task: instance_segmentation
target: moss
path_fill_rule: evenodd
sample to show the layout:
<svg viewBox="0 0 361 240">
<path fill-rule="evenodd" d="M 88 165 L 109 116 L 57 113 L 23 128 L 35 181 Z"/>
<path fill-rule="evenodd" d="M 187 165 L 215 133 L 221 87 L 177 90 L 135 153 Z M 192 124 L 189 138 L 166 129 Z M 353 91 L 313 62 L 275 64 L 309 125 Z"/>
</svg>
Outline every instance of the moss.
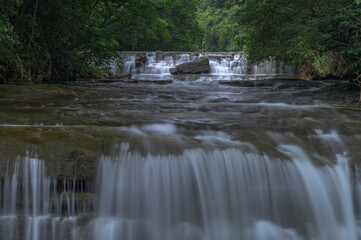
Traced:
<svg viewBox="0 0 361 240">
<path fill-rule="evenodd" d="M 22 83 L 20 84 L 0 84 L 0 90 L 3 91 L 11 93 L 19 92 L 25 89 L 39 89 L 50 90 L 65 91 L 69 91 L 69 88 L 64 84 L 34 84 L 26 83 Z"/>
<path fill-rule="evenodd" d="M 96 139 L 82 129 L 74 127 L 63 127 L 59 128 L 55 127 L 0 127 L 0 139 L 15 139 L 20 140 L 26 143 L 37 145 L 43 145 L 50 142 L 65 142 L 73 147 L 77 147 L 89 150 L 94 151 L 98 150 L 100 145 L 100 141 Z"/>
<path fill-rule="evenodd" d="M 69 87 L 63 84 L 34 84 L 24 83 L 22 84 L 7 84 L 9 85 L 0 84 L 0 100 L 5 101 L 3 100 L 9 99 L 17 101 L 31 102 L 33 100 L 46 99 L 50 99 L 58 97 L 75 97 L 77 94 Z"/>
<path fill-rule="evenodd" d="M 13 170 L 6 168 L 15 164 L 7 164 L 15 161 L 18 156 L 24 156 L 37 157 L 47 162 L 48 172 L 49 175 L 62 179 L 92 180 L 95 178 L 97 162 L 101 155 L 102 149 L 102 139 L 92 136 L 91 130 L 85 128 L 67 127 L 0 127 L 0 178 L 5 172 Z"/>
<path fill-rule="evenodd" d="M 209 63 L 209 59 L 208 58 L 204 58 L 206 59 L 202 60 L 202 65 L 207 65 L 208 67 Z"/>
<path fill-rule="evenodd" d="M 13 87 L 17 85 L 0 85 L 0 98 L 7 97 L 5 96 L 10 96 L 16 93 L 16 92 L 20 92 L 19 91 L 16 87 Z"/>
<path fill-rule="evenodd" d="M 114 151 L 114 142 L 120 143 L 130 141 L 129 137 L 125 134 L 111 128 L 95 127 L 18 127 L 2 126 L 0 129 L 0 178 L 7 172 L 12 172 L 13 164 L 7 164 L 14 162 L 18 156 L 22 156 L 37 157 L 47 162 L 48 174 L 59 179 L 94 180 L 96 173 L 96 166 L 102 154 L 109 155 Z M 7 166 L 11 166 L 9 170 Z"/>
</svg>

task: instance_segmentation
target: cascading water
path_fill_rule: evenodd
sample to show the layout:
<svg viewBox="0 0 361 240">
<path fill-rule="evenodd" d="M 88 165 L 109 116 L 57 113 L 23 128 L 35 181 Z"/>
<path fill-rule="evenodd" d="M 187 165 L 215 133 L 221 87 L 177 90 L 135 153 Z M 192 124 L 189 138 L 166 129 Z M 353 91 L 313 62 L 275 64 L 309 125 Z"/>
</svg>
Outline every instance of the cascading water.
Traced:
<svg viewBox="0 0 361 240">
<path fill-rule="evenodd" d="M 148 52 L 144 53 L 130 52 L 121 52 L 120 55 L 124 62 L 124 67 L 122 71 L 132 73 L 134 78 L 144 79 L 153 78 L 155 74 L 159 78 L 160 74 L 167 78 L 171 77 L 169 69 L 186 62 L 197 61 L 203 58 L 209 58 L 211 68 L 210 73 L 207 77 L 211 77 L 216 80 L 223 79 L 242 79 L 247 76 L 248 79 L 253 78 L 258 78 L 283 75 L 297 75 L 297 70 L 290 65 L 276 61 L 270 61 L 253 65 L 248 63 L 245 56 L 242 52 L 228 53 L 193 53 L 171 52 Z M 145 54 L 148 59 L 144 66 L 136 67 L 135 62 L 136 57 L 141 54 Z M 113 71 L 116 73 L 120 70 L 114 69 Z"/>
<path fill-rule="evenodd" d="M 81 239 L 123 239 L 127 240 L 138 239 L 181 239 L 194 240 L 198 239 L 211 240 L 225 239 L 266 240 L 296 240 L 307 239 L 330 240 L 358 240 L 358 234 L 354 213 L 349 168 L 346 157 L 340 154 L 336 156 L 337 162 L 331 166 L 316 167 L 302 149 L 293 145 L 282 145 L 278 147 L 292 160 L 281 160 L 257 153 L 247 153 L 237 149 L 213 150 L 192 149 L 186 151 L 181 155 L 142 156 L 141 154 L 128 151 L 129 145 L 124 144 L 120 156 L 113 158 L 102 158 L 98 180 L 99 202 L 97 216 L 88 227 L 87 234 Z"/>
<path fill-rule="evenodd" d="M 147 64 L 135 69 L 136 53 L 123 53 L 126 71 L 132 72 L 135 79 L 170 79 L 169 67 L 184 62 L 197 60 L 205 56 L 210 58 L 211 74 L 193 76 L 207 81 L 170 81 L 166 84 L 142 81 L 133 81 L 77 83 L 69 88 L 77 94 L 75 100 L 55 98 L 47 103 L 42 101 L 13 103 L 0 111 L 0 240 L 250 240 L 361 240 L 361 171 L 358 145 L 361 139 L 359 119 L 360 109 L 339 103 L 344 96 L 330 103 L 331 90 L 336 86 L 331 82 L 323 81 L 309 87 L 303 87 L 313 82 L 277 82 L 273 85 L 242 87 L 219 84 L 213 79 L 228 79 L 259 75 L 285 74 L 292 69 L 273 61 L 257 66 L 249 66 L 241 53 L 160 53 L 147 53 Z M 8 140 L 9 133 L 17 139 Z"/>
<path fill-rule="evenodd" d="M 217 149 L 197 148 L 186 150 L 181 154 L 159 155 L 145 155 L 129 150 L 130 144 L 122 144 L 120 154 L 115 157 L 101 157 L 99 166 L 96 195 L 86 206 L 75 202 L 74 183 L 69 186 L 47 176 L 44 162 L 34 158 L 18 159 L 11 174 L 7 174 L 0 187 L 1 198 L 0 239 L 53 239 L 135 240 L 139 239 L 160 240 L 218 240 L 222 239 L 269 240 L 355 240 L 360 239 L 359 231 L 353 206 L 353 192 L 358 193 L 360 188 L 358 174 L 355 178 L 356 190 L 352 189 L 348 159 L 344 153 L 335 153 L 336 163 L 323 166 L 316 166 L 306 152 L 296 145 L 279 144 L 278 150 L 284 154 L 285 160 L 260 153 L 255 149 L 248 151 L 235 148 Z M 138 135 L 141 131 L 155 131 L 161 134 L 175 133 L 177 128 L 166 125 L 150 125 L 137 130 Z M 341 144 L 339 136 L 335 133 L 326 134 L 319 130 L 315 130 L 316 136 L 327 144 L 332 134 L 331 144 Z M 229 144 L 228 136 L 217 133 L 219 141 Z M 94 218 L 91 209 L 92 204 L 96 205 Z M 85 220 L 81 220 L 81 215 L 86 215 Z"/>
<path fill-rule="evenodd" d="M 8 171 L 5 176 L 0 185 L 0 239 L 21 239 L 30 240 L 47 239 L 51 240 L 66 239 L 72 239 L 73 231 L 76 225 L 76 218 L 83 213 L 91 211 L 93 202 L 78 202 L 75 198 L 75 192 L 73 188 L 76 184 L 64 182 L 63 184 L 59 184 L 56 179 L 50 178 L 46 173 L 46 168 L 44 162 L 35 158 L 27 158 L 15 160 L 15 165 L 13 169 L 8 168 Z"/>
</svg>

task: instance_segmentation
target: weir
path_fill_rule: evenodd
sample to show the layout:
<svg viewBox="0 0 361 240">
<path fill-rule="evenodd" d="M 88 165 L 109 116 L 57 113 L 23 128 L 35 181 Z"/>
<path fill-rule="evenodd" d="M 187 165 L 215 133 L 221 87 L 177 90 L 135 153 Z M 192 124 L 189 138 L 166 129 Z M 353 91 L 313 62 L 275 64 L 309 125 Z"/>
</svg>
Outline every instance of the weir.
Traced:
<svg viewBox="0 0 361 240">
<path fill-rule="evenodd" d="M 0 240 L 256 240 L 361 240 L 361 174 L 359 149 L 360 137 L 359 110 L 329 99 L 331 89 L 340 82 L 296 83 L 277 82 L 273 85 L 242 87 L 219 84 L 217 80 L 255 80 L 259 78 L 294 75 L 297 71 L 286 64 L 271 61 L 261 66 L 249 66 L 241 53 L 178 53 L 148 52 L 146 65 L 138 68 L 132 65 L 138 53 L 126 52 L 123 55 L 125 70 L 132 73 L 137 82 L 80 82 L 68 87 L 77 94 L 73 100 L 53 99 L 44 111 L 43 102 L 15 103 L 0 115 L 0 135 L 16 134 L 12 141 L 4 137 L 0 150 Z M 180 63 L 206 56 L 210 59 L 212 73 L 188 76 L 196 81 L 182 81 L 170 75 L 169 68 Z M 153 83 L 158 80 L 170 79 L 174 80 L 163 84 Z"/>
<path fill-rule="evenodd" d="M 143 79 L 155 77 L 160 78 L 167 78 L 172 77 L 169 70 L 177 65 L 187 62 L 196 61 L 208 57 L 211 69 L 207 77 L 218 80 L 224 80 L 240 78 L 245 79 L 260 79 L 275 76 L 292 76 L 298 74 L 298 70 L 291 65 L 278 61 L 273 60 L 264 62 L 259 64 L 252 64 L 248 62 L 244 53 L 242 52 L 226 52 L 222 53 L 216 52 L 136 52 L 121 52 L 120 55 L 123 60 L 123 69 L 114 68 L 113 73 L 127 72 L 133 74 L 135 79 Z M 135 61 L 138 55 L 147 55 L 147 62 L 142 66 L 136 67 Z"/>
</svg>

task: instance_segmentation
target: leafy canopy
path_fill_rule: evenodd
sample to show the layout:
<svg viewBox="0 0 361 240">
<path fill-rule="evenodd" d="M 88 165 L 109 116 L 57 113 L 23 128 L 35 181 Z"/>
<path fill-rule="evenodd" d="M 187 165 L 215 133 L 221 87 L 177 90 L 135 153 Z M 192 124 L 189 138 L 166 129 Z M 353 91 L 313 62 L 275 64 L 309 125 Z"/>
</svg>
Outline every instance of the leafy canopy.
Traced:
<svg viewBox="0 0 361 240">
<path fill-rule="evenodd" d="M 361 64 L 361 6 L 359 0 L 317 0 L 313 1 L 293 0 L 240 0 L 241 9 L 238 21 L 240 25 L 242 33 L 241 37 L 243 48 L 247 53 L 250 60 L 257 62 L 272 58 L 276 58 L 287 61 L 291 60 L 295 63 L 302 66 L 310 66 L 314 71 L 341 76 L 355 76 L 360 74 Z"/>
<path fill-rule="evenodd" d="M 0 12 L 0 82 L 28 81 L 34 82 L 68 80 L 80 75 L 85 76 L 91 74 L 99 67 L 107 65 L 117 57 L 116 52 L 120 50 L 197 50 L 202 34 L 196 19 L 197 0 L 184 1 L 180 0 L 53 0 L 0 0 L 1 7 Z"/>
</svg>

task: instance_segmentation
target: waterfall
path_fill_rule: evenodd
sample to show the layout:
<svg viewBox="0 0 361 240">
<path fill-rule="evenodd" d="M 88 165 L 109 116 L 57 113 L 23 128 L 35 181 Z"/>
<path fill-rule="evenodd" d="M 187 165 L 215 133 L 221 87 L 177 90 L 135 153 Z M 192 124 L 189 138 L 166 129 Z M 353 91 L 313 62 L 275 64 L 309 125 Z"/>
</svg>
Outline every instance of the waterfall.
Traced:
<svg viewBox="0 0 361 240">
<path fill-rule="evenodd" d="M 123 60 L 124 67 L 122 71 L 132 73 L 137 78 L 150 78 L 155 76 L 153 75 L 163 75 L 163 77 L 171 77 L 169 70 L 179 64 L 191 61 L 196 61 L 205 58 L 209 58 L 211 70 L 208 76 L 218 80 L 219 79 L 235 79 L 247 76 L 247 78 L 258 77 L 264 77 L 284 75 L 297 75 L 297 70 L 289 64 L 287 64 L 273 60 L 264 62 L 259 64 L 249 64 L 244 53 L 240 52 L 228 53 L 194 53 L 172 52 L 147 52 L 143 53 L 139 52 L 121 52 L 120 55 Z M 135 66 L 135 58 L 141 54 L 145 54 L 148 59 L 144 66 L 138 67 Z M 117 73 L 120 71 L 114 67 L 113 72 Z"/>
<path fill-rule="evenodd" d="M 116 157 L 102 157 L 98 177 L 98 194 L 99 198 L 97 216 L 82 232 L 87 233 L 76 239 L 113 240 L 118 239 L 131 240 L 135 239 L 216 240 L 221 239 L 270 240 L 304 240 L 308 239 L 327 240 L 358 240 L 357 227 L 354 213 L 349 168 L 346 156 L 338 154 L 336 164 L 317 167 L 300 147 L 282 144 L 279 148 L 292 160 L 273 158 L 264 154 L 243 152 L 237 149 L 213 150 L 193 149 L 187 150 L 181 155 L 173 155 L 143 156 L 139 153 L 128 151 L 129 145 L 124 144 L 120 155 Z"/>
<path fill-rule="evenodd" d="M 91 183 L 84 187 L 74 181 L 60 181 L 49 176 L 45 162 L 36 158 L 18 158 L 11 167 L 9 163 L 0 185 L 0 239 L 50 240 L 117 240 L 219 240 L 223 239 L 266 240 L 356 240 L 360 238 L 357 222 L 359 216 L 353 207 L 359 208 L 361 183 L 358 167 L 351 175 L 346 153 L 335 153 L 335 162 L 320 166 L 313 163 L 310 156 L 297 145 L 279 143 L 278 150 L 284 154 L 283 158 L 272 157 L 256 150 L 246 151 L 233 147 L 222 149 L 195 148 L 187 149 L 181 154 L 144 155 L 139 152 L 130 150 L 130 145 L 123 142 L 119 156 L 100 158 L 95 190 L 91 187 Z M 341 144 L 340 138 L 336 132 L 326 133 L 316 129 L 316 137 L 325 142 Z M 161 129 L 161 125 L 149 125 L 142 129 L 160 129 L 165 135 L 177 131 L 169 124 Z M 80 200 L 76 194 L 96 194 L 89 200 Z"/>
<path fill-rule="evenodd" d="M 46 240 L 71 239 L 73 230 L 76 225 L 77 216 L 82 213 L 88 212 L 91 208 L 92 202 L 81 202 L 76 200 L 74 196 L 75 192 L 74 183 L 67 183 L 59 184 L 57 180 L 48 176 L 46 172 L 45 162 L 35 158 L 16 159 L 13 168 L 9 165 L 6 173 L 0 184 L 0 239 L 13 240 L 21 239 L 28 240 Z"/>
</svg>

